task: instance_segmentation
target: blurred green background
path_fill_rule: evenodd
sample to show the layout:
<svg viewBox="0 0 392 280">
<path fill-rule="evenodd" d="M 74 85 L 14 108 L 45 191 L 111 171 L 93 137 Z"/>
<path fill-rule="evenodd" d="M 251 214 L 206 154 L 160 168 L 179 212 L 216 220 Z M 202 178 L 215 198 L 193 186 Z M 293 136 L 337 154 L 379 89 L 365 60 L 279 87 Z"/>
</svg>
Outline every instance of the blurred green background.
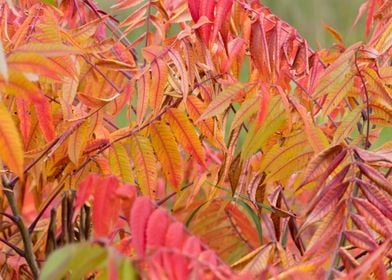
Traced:
<svg viewBox="0 0 392 280">
<path fill-rule="evenodd" d="M 364 40 L 364 19 L 361 19 L 359 25 L 352 29 L 352 26 L 358 13 L 359 8 L 365 0 L 262 0 L 262 3 L 269 7 L 276 15 L 299 30 L 300 34 L 309 41 L 311 45 L 314 49 L 318 49 L 318 44 L 322 47 L 329 47 L 334 41 L 333 37 L 323 28 L 323 22 L 332 27 L 342 35 L 345 44 L 351 44 L 355 42 Z"/>
</svg>

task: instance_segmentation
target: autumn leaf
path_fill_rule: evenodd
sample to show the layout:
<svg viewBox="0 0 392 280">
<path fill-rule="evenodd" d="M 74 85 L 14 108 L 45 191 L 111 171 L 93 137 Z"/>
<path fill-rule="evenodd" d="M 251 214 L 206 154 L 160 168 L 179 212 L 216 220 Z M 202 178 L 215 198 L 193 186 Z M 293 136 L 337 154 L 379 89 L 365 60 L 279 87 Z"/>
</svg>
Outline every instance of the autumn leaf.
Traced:
<svg viewBox="0 0 392 280">
<path fill-rule="evenodd" d="M 163 122 L 159 122 L 159 123 L 151 125 L 151 132 L 152 144 L 157 155 L 157 157 L 161 164 L 167 179 L 178 192 L 181 183 L 183 175 L 182 160 L 176 144 L 175 138 L 168 125 Z"/>
<path fill-rule="evenodd" d="M 193 156 L 194 156 L 201 166 L 206 167 L 205 158 L 204 152 L 202 146 L 198 137 L 190 121 L 186 115 L 182 112 L 177 109 L 170 109 L 165 116 L 171 126 L 173 132 L 177 140 L 183 147 L 183 148 Z"/>
<path fill-rule="evenodd" d="M 136 171 L 136 175 L 138 183 L 143 194 L 147 195 L 153 199 L 156 197 L 157 187 L 157 182 L 158 176 L 157 171 L 156 160 L 154 152 L 151 143 L 149 139 L 141 135 L 137 135 L 131 138 L 131 155 L 134 163 L 134 167 Z"/>
<path fill-rule="evenodd" d="M 11 171 L 21 178 L 23 178 L 24 159 L 23 152 L 23 146 L 17 129 L 11 116 L 6 108 L 4 104 L 0 103 L 0 157 L 3 162 L 9 167 Z"/>
</svg>

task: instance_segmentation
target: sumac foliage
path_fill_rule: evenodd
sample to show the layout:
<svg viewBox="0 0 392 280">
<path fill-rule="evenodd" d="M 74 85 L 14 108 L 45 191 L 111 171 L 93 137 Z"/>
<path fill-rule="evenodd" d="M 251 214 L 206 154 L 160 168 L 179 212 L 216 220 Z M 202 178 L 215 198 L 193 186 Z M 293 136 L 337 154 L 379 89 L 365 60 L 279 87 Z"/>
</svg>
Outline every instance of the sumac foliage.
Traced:
<svg viewBox="0 0 392 280">
<path fill-rule="evenodd" d="M 366 40 L 347 47 L 338 33 L 327 27 L 338 42 L 330 48 L 314 51 L 297 31 L 256 0 L 160 0 L 120 0 L 113 3 L 113 11 L 128 15 L 122 21 L 104 12 L 91 0 L 58 1 L 2 0 L 0 5 L 0 157 L 2 184 L 0 192 L 0 275 L 5 279 L 82 279 L 129 279 L 139 277 L 147 279 L 252 279 L 256 277 L 280 279 L 363 279 L 367 277 L 386 279 L 391 276 L 392 234 L 392 141 L 374 145 L 382 130 L 390 129 L 392 122 L 392 0 L 368 0 L 362 5 L 358 17 L 366 17 Z M 126 127 L 118 127 L 119 116 L 126 119 Z"/>
</svg>

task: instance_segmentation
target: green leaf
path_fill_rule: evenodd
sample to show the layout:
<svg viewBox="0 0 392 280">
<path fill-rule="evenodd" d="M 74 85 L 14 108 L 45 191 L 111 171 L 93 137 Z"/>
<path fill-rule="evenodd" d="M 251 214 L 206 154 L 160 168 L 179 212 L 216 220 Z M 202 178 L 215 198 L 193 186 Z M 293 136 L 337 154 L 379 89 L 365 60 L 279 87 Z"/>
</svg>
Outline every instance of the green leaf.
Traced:
<svg viewBox="0 0 392 280">
<path fill-rule="evenodd" d="M 49 256 L 41 273 L 40 280 L 60 280 L 64 278 L 77 280 L 82 279 L 86 274 L 104 266 L 108 255 L 106 250 L 104 248 L 97 245 L 93 245 L 86 243 L 80 243 L 68 245 L 56 251 Z"/>
</svg>

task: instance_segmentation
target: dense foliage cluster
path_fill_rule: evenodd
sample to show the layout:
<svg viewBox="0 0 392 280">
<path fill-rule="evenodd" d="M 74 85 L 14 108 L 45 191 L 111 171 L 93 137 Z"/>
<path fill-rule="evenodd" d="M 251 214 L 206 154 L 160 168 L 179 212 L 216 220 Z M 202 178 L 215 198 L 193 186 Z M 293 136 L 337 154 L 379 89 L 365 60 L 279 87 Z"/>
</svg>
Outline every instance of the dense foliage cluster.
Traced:
<svg viewBox="0 0 392 280">
<path fill-rule="evenodd" d="M 331 48 L 314 51 L 295 29 L 276 16 L 257 0 L 118 0 L 112 8 L 128 15 L 122 22 L 103 11 L 91 0 L 40 1 L 36 0 L 0 0 L 0 168 L 2 179 L 0 194 L 0 275 L 6 279 L 83 279 L 128 279 L 139 277 L 151 279 L 251 279 L 255 277 L 280 279 L 367 278 L 387 279 L 391 276 L 392 234 L 392 141 L 374 145 L 383 129 L 391 128 L 392 121 L 392 0 L 367 0 L 361 8 L 358 17 L 366 17 L 366 40 L 347 47 L 335 29 L 327 28 L 337 41 Z M 119 116 L 128 124 L 118 128 Z"/>
</svg>

